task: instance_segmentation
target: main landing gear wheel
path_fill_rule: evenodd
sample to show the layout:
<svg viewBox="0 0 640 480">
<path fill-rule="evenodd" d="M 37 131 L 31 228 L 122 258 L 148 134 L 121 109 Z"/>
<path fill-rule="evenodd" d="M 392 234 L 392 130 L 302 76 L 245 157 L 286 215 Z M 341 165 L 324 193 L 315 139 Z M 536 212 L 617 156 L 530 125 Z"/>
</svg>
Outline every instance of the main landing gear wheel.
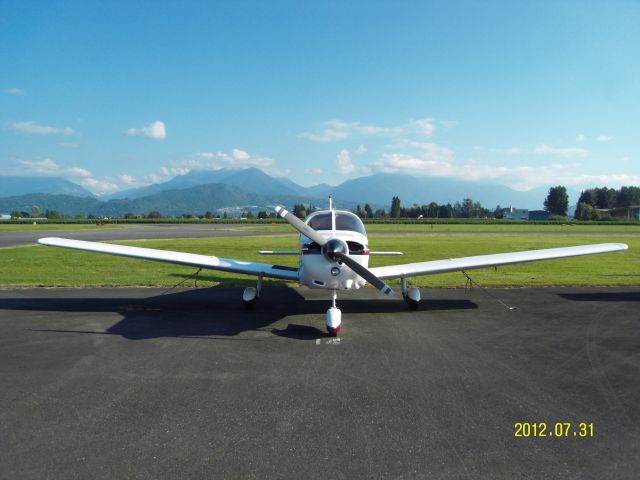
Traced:
<svg viewBox="0 0 640 480">
<path fill-rule="evenodd" d="M 256 287 L 246 287 L 243 292 L 242 298 L 244 306 L 246 310 L 252 310 L 259 298 Z"/>
<path fill-rule="evenodd" d="M 256 287 L 247 287 L 244 289 L 242 298 L 245 309 L 249 310 L 253 309 L 255 305 L 259 298 L 262 285 L 262 275 L 259 275 Z"/>
<path fill-rule="evenodd" d="M 410 310 L 414 311 L 419 309 L 420 302 L 421 298 L 420 290 L 416 287 L 407 287 L 406 282 L 406 278 L 402 276 L 402 295 Z"/>
</svg>

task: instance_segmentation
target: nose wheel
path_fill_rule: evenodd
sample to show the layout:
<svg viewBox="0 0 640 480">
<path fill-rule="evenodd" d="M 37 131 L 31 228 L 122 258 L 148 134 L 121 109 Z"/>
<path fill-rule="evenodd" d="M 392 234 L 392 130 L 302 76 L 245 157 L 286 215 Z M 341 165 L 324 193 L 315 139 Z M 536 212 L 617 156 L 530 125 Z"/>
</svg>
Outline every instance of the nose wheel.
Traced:
<svg viewBox="0 0 640 480">
<path fill-rule="evenodd" d="M 337 295 L 336 290 L 333 290 L 332 295 L 332 306 L 327 310 L 326 315 L 326 327 L 329 334 L 336 336 L 341 330 L 341 310 L 337 308 L 336 303 Z"/>
</svg>

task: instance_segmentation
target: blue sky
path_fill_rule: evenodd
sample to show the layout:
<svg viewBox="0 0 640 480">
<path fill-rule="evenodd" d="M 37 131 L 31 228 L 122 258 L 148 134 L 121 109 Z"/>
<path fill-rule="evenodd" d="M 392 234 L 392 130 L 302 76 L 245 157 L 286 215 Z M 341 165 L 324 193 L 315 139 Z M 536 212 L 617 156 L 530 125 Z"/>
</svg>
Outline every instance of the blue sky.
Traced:
<svg viewBox="0 0 640 480">
<path fill-rule="evenodd" d="M 93 1 L 34 2 L 3 0 L 0 19 L 0 175 L 61 175 L 99 194 L 165 180 L 194 169 L 259 167 L 271 174 L 284 175 L 301 184 L 332 183 L 378 172 L 397 172 L 495 182 L 522 190 L 560 184 L 576 189 L 594 186 L 640 185 L 640 2 L 632 1 L 477 1 L 429 2 L 423 1 L 227 2 Z"/>
</svg>

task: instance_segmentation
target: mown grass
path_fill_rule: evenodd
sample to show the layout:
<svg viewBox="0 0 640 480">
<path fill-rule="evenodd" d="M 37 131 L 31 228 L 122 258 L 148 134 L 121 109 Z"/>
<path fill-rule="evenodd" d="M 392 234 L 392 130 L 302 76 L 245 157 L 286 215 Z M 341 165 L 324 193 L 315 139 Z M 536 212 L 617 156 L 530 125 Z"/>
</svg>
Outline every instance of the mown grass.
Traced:
<svg viewBox="0 0 640 480">
<path fill-rule="evenodd" d="M 590 233 L 572 231 L 568 233 L 548 231 L 544 233 L 537 233 L 539 226 L 531 226 L 528 231 L 506 235 L 493 225 L 494 231 L 486 230 L 483 234 L 455 232 L 432 235 L 428 232 L 401 235 L 370 229 L 370 249 L 375 250 L 401 250 L 405 256 L 393 257 L 371 257 L 371 266 L 377 266 L 494 253 L 607 242 L 628 243 L 629 251 L 517 265 L 469 271 L 472 278 L 484 286 L 497 287 L 619 285 L 640 285 L 640 235 L 626 230 Z M 41 246 L 0 249 L 0 286 L 8 287 L 45 286 L 173 286 L 194 274 L 197 269 L 168 264 Z M 117 242 L 123 244 L 196 253 L 292 266 L 297 265 L 298 256 L 261 256 L 256 252 L 261 249 L 297 249 L 297 234 L 279 236 L 221 237 L 193 239 L 149 240 Z M 208 270 L 200 273 L 198 286 L 224 285 L 249 285 L 255 282 L 254 277 Z M 460 272 L 411 278 L 411 284 L 428 287 L 463 287 L 466 280 Z M 279 280 L 269 280 L 266 284 L 284 284 Z M 187 280 L 184 285 L 194 286 L 193 280 Z M 404 232 L 407 226 L 395 226 Z"/>
<path fill-rule="evenodd" d="M 487 233 L 522 233 L 527 232 L 580 234 L 601 233 L 605 234 L 622 233 L 640 235 L 640 224 L 634 225 L 619 225 L 613 224 L 609 225 L 589 224 L 535 224 L 521 223 L 499 224 L 458 224 L 436 223 L 403 223 L 399 224 L 365 224 L 368 233 L 379 233 L 392 232 L 436 234 L 445 233 L 466 233 L 470 232 Z M 283 224 L 268 225 L 234 225 L 226 228 L 232 230 L 257 230 L 267 232 L 279 232 L 286 233 L 291 232 L 291 226 Z"/>
</svg>

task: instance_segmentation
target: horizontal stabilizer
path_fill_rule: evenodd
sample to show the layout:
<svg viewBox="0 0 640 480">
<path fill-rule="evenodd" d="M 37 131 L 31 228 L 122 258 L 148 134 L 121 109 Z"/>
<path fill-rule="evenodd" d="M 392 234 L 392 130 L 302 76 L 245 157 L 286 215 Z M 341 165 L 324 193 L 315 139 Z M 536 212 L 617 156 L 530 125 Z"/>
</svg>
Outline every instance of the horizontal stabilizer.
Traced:
<svg viewBox="0 0 640 480">
<path fill-rule="evenodd" d="M 282 250 L 266 251 L 262 250 L 257 252 L 262 255 L 299 255 L 300 253 L 299 251 L 291 250 Z"/>
</svg>

